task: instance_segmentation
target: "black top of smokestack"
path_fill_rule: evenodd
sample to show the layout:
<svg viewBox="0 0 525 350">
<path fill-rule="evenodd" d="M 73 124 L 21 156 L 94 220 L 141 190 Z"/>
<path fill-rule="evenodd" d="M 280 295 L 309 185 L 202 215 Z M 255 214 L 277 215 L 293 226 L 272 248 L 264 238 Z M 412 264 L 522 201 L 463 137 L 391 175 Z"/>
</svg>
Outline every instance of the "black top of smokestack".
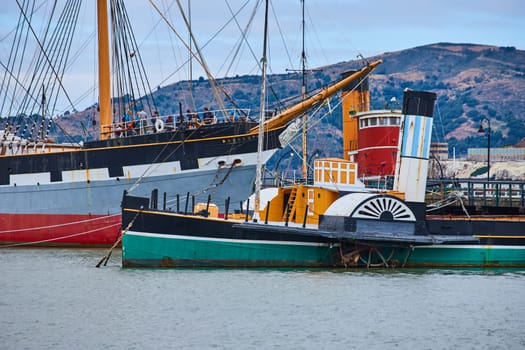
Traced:
<svg viewBox="0 0 525 350">
<path fill-rule="evenodd" d="M 406 90 L 404 93 L 403 102 L 403 106 L 402 113 L 405 115 L 417 115 L 422 116 L 433 117 L 434 107 L 435 102 L 437 95 L 432 92 L 420 91 Z"/>
</svg>

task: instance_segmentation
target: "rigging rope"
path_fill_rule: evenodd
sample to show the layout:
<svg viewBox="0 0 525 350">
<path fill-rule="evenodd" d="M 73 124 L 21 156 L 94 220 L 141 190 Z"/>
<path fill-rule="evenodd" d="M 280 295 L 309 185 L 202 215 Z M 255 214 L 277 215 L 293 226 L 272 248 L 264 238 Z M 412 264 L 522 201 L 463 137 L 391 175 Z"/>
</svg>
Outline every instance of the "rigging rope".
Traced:
<svg viewBox="0 0 525 350">
<path fill-rule="evenodd" d="M 115 96 L 119 96 L 117 109 L 118 111 L 117 115 L 122 117 L 127 109 L 136 112 L 142 108 L 147 110 L 151 113 L 157 112 L 158 108 L 151 89 L 142 58 L 123 0 L 119 0 L 111 3 L 112 29 L 114 40 L 113 55 L 115 59 L 115 71 L 116 79 L 115 89 L 116 91 Z M 136 105 L 138 100 L 141 106 Z M 126 102 L 129 105 L 126 110 Z M 128 101 L 126 97 L 130 97 Z"/>
<path fill-rule="evenodd" d="M 11 75 L 13 75 L 12 72 L 14 69 L 15 62 L 18 55 L 18 49 L 20 42 L 22 34 L 23 29 L 25 25 L 25 20 L 24 22 L 21 12 L 18 19 L 18 23 L 16 27 L 15 35 L 10 52 L 6 68 L 6 71 Z M 2 104 L 0 111 L 3 111 L 8 93 L 11 80 L 7 80 L 6 90 Z M 0 92 L 2 94 L 5 80 L 8 75 L 5 75 L 0 88 Z M 12 104 L 16 96 L 13 93 Z"/>
<path fill-rule="evenodd" d="M 57 9 L 57 2 L 53 2 L 49 18 L 44 24 L 41 38 L 37 37 L 32 21 L 33 15 L 42 5 L 35 8 L 35 2 L 27 1 L 22 4 L 17 0 L 20 11 L 20 16 L 10 54 L 10 60 L 7 65 L 2 64 L 7 73 L 0 89 L 1 94 L 5 88 L 2 112 L 6 106 L 6 97 L 12 96 L 8 107 L 7 116 L 14 116 L 15 127 L 9 131 L 13 136 L 18 135 L 23 138 L 46 141 L 51 128 L 52 120 L 45 120 L 45 115 L 51 115 L 56 108 L 60 92 L 63 91 L 73 109 L 74 105 L 63 85 L 62 80 L 66 68 L 80 9 L 81 0 L 71 0 L 67 1 L 57 20 L 53 18 Z M 29 37 L 34 36 L 37 48 L 31 62 L 23 63 L 28 54 Z M 22 87 L 23 96 L 17 103 L 18 88 Z M 27 75 L 23 82 L 20 78 L 24 66 Z M 45 101 L 35 97 L 42 90 Z M 15 82 L 14 88 L 10 91 L 10 80 Z M 66 132 L 66 136 L 71 137 Z M 18 63 L 16 67 L 14 62 Z"/>
<path fill-rule="evenodd" d="M 33 28 L 30 20 L 27 16 L 26 13 L 19 3 L 19 0 L 16 1 L 27 24 L 30 31 L 33 35 L 39 48 L 41 53 L 45 59 L 45 60 L 49 66 L 49 68 L 52 72 L 53 75 L 57 80 L 67 99 L 72 107 L 74 108 L 73 104 L 70 97 L 62 83 L 60 76 L 54 66 L 54 65 L 44 47 L 43 44 L 38 37 Z"/>
<path fill-rule="evenodd" d="M 185 140 L 180 141 L 180 144 L 176 147 L 169 153 L 163 156 L 163 154 L 173 141 L 177 133 L 173 133 L 171 137 L 147 168 L 143 172 L 141 175 L 130 188 L 127 193 L 132 193 L 140 184 L 146 176 L 150 174 L 164 162 L 171 158 L 174 153 L 181 147 L 183 147 L 185 141 L 191 138 L 199 129 L 193 129 L 188 135 Z M 213 134 L 209 134 L 208 136 L 213 136 Z"/>
<path fill-rule="evenodd" d="M 337 103 L 329 109 L 329 111 L 322 116 L 316 120 L 312 120 L 311 116 L 307 118 L 307 124 L 308 126 L 307 131 L 316 128 L 319 123 L 320 123 L 330 115 L 331 115 L 334 109 L 338 107 L 342 104 L 342 99 L 339 99 Z M 326 105 L 330 99 L 329 97 L 318 104 L 315 110 L 309 115 L 315 115 L 320 109 Z M 370 72 L 363 77 L 361 79 L 358 84 L 355 85 L 349 92 L 353 91 L 362 84 L 362 82 L 372 73 Z M 290 143 L 296 140 L 302 133 L 297 133 L 290 139 Z M 296 150 L 292 148 L 295 154 L 302 160 L 302 156 Z M 309 170 L 312 170 L 309 164 L 308 165 Z"/>
<path fill-rule="evenodd" d="M 425 211 L 430 212 L 435 211 L 454 204 L 459 203 L 461 206 L 467 218 L 471 218 L 463 202 L 463 195 L 464 194 L 459 191 L 454 191 L 449 193 L 449 195 L 445 198 L 432 204 L 431 206 L 429 205 L 427 210 Z"/>
</svg>

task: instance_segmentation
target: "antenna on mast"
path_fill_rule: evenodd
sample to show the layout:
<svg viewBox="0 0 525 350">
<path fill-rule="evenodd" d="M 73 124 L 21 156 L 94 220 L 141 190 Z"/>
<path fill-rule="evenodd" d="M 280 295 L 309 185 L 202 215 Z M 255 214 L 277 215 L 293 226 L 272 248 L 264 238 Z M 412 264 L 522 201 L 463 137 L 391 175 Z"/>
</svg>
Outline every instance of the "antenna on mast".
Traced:
<svg viewBox="0 0 525 350">
<path fill-rule="evenodd" d="M 307 62 L 305 47 L 305 4 L 304 0 L 301 0 L 302 12 L 302 42 L 301 65 L 301 70 L 296 70 L 288 69 L 285 71 L 290 71 L 301 72 L 302 76 L 301 97 L 302 101 L 306 100 L 307 90 L 307 72 L 318 71 L 316 70 L 306 70 Z M 306 181 L 308 177 L 307 144 L 307 128 L 308 130 L 307 121 L 307 116 L 306 111 L 302 116 L 301 120 L 302 128 L 302 175 Z"/>
<path fill-rule="evenodd" d="M 302 52 L 301 56 L 302 68 L 302 100 L 306 99 L 306 65 L 305 42 L 305 30 L 304 7 L 304 0 L 301 0 L 302 8 Z M 302 175 L 306 181 L 308 177 L 307 160 L 307 115 L 305 112 L 302 117 Z"/>
</svg>

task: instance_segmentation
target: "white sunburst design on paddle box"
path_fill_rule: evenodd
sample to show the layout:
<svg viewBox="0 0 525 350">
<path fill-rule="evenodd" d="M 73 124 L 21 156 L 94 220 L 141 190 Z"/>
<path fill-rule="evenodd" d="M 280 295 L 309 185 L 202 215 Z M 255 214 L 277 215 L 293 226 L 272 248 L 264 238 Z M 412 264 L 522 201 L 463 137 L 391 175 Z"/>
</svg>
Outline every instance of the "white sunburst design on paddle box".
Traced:
<svg viewBox="0 0 525 350">
<path fill-rule="evenodd" d="M 350 217 L 369 219 L 394 221 L 416 221 L 415 216 L 410 208 L 403 202 L 399 199 L 395 197 L 384 195 L 380 195 L 369 198 L 362 202 L 356 207 Z"/>
<path fill-rule="evenodd" d="M 331 204 L 324 214 L 326 216 L 333 216 L 348 217 L 362 219 L 380 220 L 389 221 L 402 221 L 415 222 L 416 218 L 411 209 L 400 199 L 391 195 L 372 193 L 350 193 L 339 198 Z"/>
</svg>

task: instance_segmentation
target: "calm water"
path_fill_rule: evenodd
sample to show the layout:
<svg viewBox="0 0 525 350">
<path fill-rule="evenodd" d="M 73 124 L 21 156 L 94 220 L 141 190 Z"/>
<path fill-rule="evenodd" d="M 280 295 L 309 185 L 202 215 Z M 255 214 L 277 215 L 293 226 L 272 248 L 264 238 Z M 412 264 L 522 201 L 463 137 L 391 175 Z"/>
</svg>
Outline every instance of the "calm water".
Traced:
<svg viewBox="0 0 525 350">
<path fill-rule="evenodd" d="M 525 270 L 413 270 L 405 271 L 375 270 L 371 271 L 249 270 L 126 270 L 120 269 L 120 251 L 116 251 L 106 267 L 94 267 L 107 250 L 19 249 L 0 249 L 0 349 L 222 349 L 343 349 L 525 349 Z"/>
</svg>

